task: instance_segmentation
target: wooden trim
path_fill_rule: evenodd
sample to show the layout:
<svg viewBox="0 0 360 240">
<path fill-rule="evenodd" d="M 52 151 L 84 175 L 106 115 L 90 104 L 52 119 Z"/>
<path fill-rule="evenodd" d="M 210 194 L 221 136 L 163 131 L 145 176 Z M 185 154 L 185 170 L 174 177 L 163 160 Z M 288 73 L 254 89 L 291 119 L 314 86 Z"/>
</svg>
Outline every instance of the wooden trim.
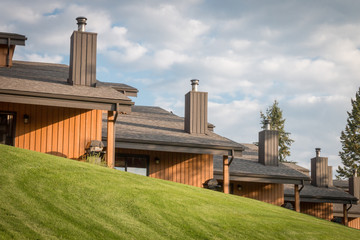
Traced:
<svg viewBox="0 0 360 240">
<path fill-rule="evenodd" d="M 115 123 L 115 112 L 113 111 L 108 111 L 107 118 L 107 146 L 106 155 L 107 163 L 108 167 L 113 168 L 114 168 L 115 158 Z"/>
<path fill-rule="evenodd" d="M 223 157 L 223 191 L 225 194 L 229 194 L 230 193 L 229 184 L 229 162 L 228 157 L 229 156 L 225 155 Z"/>
<path fill-rule="evenodd" d="M 347 204 L 343 204 L 343 224 L 344 226 L 348 226 L 348 217 Z"/>
<path fill-rule="evenodd" d="M 294 187 L 294 195 L 295 205 L 294 203 L 295 210 L 296 212 L 300 212 L 300 198 L 299 185 L 295 184 Z"/>
<path fill-rule="evenodd" d="M 230 181 L 236 181 L 249 182 L 268 183 L 273 183 L 292 184 L 302 184 L 302 180 L 299 179 L 299 180 L 288 178 L 276 178 L 276 176 L 259 175 L 253 176 L 244 174 L 244 176 L 235 176 L 231 174 L 230 177 Z M 218 179 L 216 180 L 221 180 L 223 179 L 223 175 L 221 171 L 215 171 L 214 174 L 214 178 Z"/>
</svg>

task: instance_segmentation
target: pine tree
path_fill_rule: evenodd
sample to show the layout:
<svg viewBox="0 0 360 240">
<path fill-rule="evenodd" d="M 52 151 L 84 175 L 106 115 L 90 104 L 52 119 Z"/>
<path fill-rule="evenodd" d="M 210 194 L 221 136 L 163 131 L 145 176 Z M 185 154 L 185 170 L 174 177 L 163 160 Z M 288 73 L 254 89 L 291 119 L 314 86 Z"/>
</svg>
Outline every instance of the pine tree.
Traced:
<svg viewBox="0 0 360 240">
<path fill-rule="evenodd" d="M 290 147 L 294 140 L 290 138 L 290 133 L 284 130 L 285 120 L 282 115 L 282 111 L 279 107 L 277 101 L 275 100 L 273 104 L 269 107 L 267 109 L 265 114 L 263 114 L 260 110 L 261 125 L 264 126 L 266 118 L 270 120 L 270 124 L 271 130 L 277 130 L 279 133 L 279 158 L 278 158 L 280 162 L 287 162 L 287 157 L 290 156 Z"/>
<path fill-rule="evenodd" d="M 340 138 L 342 146 L 342 151 L 339 152 L 339 155 L 342 161 L 343 167 L 338 166 L 337 173 L 338 173 L 337 178 L 350 178 L 353 174 L 353 170 L 357 169 L 358 172 L 360 172 L 360 87 L 356 94 L 355 99 L 351 99 L 352 108 L 352 112 L 347 112 L 348 116 L 347 120 L 347 124 L 344 131 L 341 132 Z"/>
</svg>

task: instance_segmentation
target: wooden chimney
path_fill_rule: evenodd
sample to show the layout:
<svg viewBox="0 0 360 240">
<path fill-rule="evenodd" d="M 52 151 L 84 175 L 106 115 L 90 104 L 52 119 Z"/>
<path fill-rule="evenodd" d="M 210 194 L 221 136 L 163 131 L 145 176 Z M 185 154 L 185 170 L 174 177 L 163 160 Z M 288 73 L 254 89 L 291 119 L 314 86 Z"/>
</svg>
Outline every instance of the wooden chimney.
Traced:
<svg viewBox="0 0 360 240">
<path fill-rule="evenodd" d="M 199 92 L 197 88 L 199 84 L 199 80 L 194 79 L 191 80 L 192 90 L 185 95 L 185 127 L 184 125 L 185 132 L 192 134 L 205 134 L 208 130 L 207 110 L 208 110 L 208 92 Z"/>
<path fill-rule="evenodd" d="M 79 85 L 95 87 L 96 83 L 96 59 L 97 37 L 96 33 L 85 32 L 85 27 L 87 18 L 83 17 L 76 18 L 78 26 L 78 31 L 74 31 L 71 37 L 70 55 L 70 59 L 69 76 L 68 82 L 73 85 Z"/>
<path fill-rule="evenodd" d="M 349 178 L 349 193 L 357 198 L 358 198 L 358 202 L 359 204 L 360 196 L 360 177 L 358 177 L 357 172 L 355 169 L 354 172 L 353 176 Z"/>
<path fill-rule="evenodd" d="M 279 153 L 278 149 L 279 143 L 279 136 L 278 131 L 274 130 L 270 130 L 270 122 L 269 120 L 265 120 L 265 127 L 263 131 L 259 132 L 259 149 L 258 153 L 259 163 L 262 163 L 263 165 L 270 166 L 278 166 L 278 157 Z"/>
<path fill-rule="evenodd" d="M 329 168 L 328 163 L 328 158 L 326 157 L 321 157 L 320 154 L 321 149 L 320 148 L 316 148 L 316 157 L 311 159 L 311 183 L 313 186 L 322 187 L 328 187 L 332 185 L 332 168 L 333 167 Z"/>
</svg>

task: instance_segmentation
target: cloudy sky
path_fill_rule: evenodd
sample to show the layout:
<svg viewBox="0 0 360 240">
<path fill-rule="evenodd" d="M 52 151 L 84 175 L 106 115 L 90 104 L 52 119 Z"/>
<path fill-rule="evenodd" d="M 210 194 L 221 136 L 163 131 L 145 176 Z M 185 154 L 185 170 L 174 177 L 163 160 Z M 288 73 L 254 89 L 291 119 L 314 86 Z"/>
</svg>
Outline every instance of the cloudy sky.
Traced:
<svg viewBox="0 0 360 240">
<path fill-rule="evenodd" d="M 134 100 L 136 105 L 157 105 L 183 117 L 184 107 L 184 94 L 190 90 L 190 79 L 196 78 L 200 80 L 199 90 L 209 92 L 209 121 L 216 125 L 215 132 L 241 143 L 257 142 L 260 125 L 259 113 L 278 99 L 286 121 L 286 129 L 295 141 L 291 149 L 292 154 L 289 160 L 296 161 L 302 166 L 309 167 L 310 160 L 315 154 L 314 147 L 322 147 L 322 156 L 329 156 L 329 164 L 336 168 L 341 162 L 337 152 L 341 149 L 339 137 L 346 124 L 347 112 L 351 109 L 350 100 L 359 88 L 360 70 L 360 1 L 345 0 L 307 1 L 298 0 L 278 1 L 273 0 L 255 1 L 235 0 L 231 1 L 199 0 L 165 1 L 161 0 L 137 1 L 99 1 L 3 0 L 0 12 L 0 32 L 10 32 L 27 35 L 26 47 L 17 47 L 14 58 L 19 60 L 40 61 L 69 64 L 69 37 L 77 27 L 75 17 L 85 15 L 88 19 L 87 31 L 98 32 L 98 49 L 97 76 L 99 80 L 126 83 L 139 89 L 140 93 Z"/>
</svg>

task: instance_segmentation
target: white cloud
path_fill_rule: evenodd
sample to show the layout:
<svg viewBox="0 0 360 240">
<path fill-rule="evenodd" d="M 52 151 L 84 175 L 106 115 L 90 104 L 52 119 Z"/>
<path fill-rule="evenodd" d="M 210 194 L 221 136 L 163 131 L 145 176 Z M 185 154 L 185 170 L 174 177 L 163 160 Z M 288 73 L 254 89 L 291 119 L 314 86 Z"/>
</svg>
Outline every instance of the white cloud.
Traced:
<svg viewBox="0 0 360 240">
<path fill-rule="evenodd" d="M 14 56 L 14 59 L 28 61 L 39 62 L 56 63 L 60 63 L 63 61 L 63 57 L 59 55 L 49 55 L 47 54 L 41 55 L 33 53 L 34 54 L 26 54 L 23 56 Z"/>
</svg>

